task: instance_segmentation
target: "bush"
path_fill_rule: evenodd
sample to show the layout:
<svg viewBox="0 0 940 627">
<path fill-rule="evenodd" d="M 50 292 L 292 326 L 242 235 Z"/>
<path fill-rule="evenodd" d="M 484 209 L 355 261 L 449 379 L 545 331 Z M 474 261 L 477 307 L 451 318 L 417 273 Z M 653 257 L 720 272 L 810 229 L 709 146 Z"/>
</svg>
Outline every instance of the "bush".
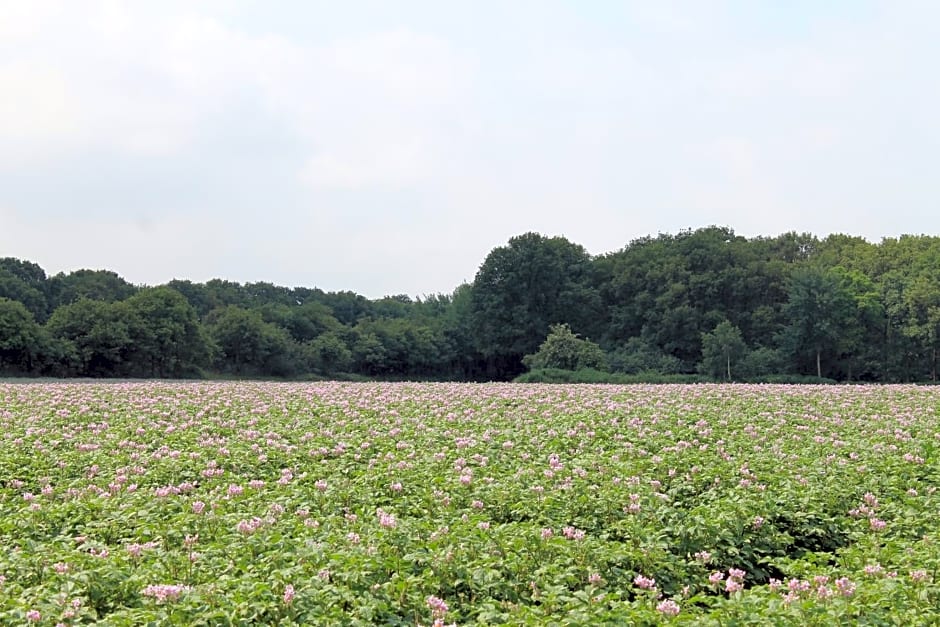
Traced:
<svg viewBox="0 0 940 627">
<path fill-rule="evenodd" d="M 760 347 L 747 353 L 741 361 L 739 369 L 739 374 L 745 378 L 764 377 L 773 375 L 782 372 L 785 368 L 785 361 L 778 350 L 766 347 Z"/>
<path fill-rule="evenodd" d="M 559 324 L 550 326 L 550 332 L 536 354 L 526 355 L 523 359 L 523 364 L 533 370 L 539 369 L 554 368 L 571 371 L 589 369 L 600 370 L 606 370 L 606 359 L 603 351 L 596 343 L 579 338 L 577 334 L 573 333 L 567 324 Z"/>
<path fill-rule="evenodd" d="M 612 371 L 629 374 L 646 375 L 652 372 L 663 374 L 678 374 L 682 368 L 682 362 L 674 356 L 663 353 L 657 346 L 638 337 L 633 337 L 628 340 L 624 346 L 615 349 L 607 356 Z"/>
</svg>

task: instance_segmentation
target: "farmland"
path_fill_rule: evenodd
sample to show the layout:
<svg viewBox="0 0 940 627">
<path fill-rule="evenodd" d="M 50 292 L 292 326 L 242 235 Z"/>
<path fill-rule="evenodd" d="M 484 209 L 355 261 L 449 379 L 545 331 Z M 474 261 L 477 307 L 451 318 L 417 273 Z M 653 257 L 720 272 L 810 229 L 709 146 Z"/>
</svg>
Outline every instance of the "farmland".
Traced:
<svg viewBox="0 0 940 627">
<path fill-rule="evenodd" d="M 829 387 L 718 385 L 670 386 L 568 386 L 500 384 L 150 383 L 0 384 L 0 609 L 0 624 L 242 624 L 470 625 L 475 624 L 935 624 L 940 621 L 940 549 L 938 452 L 940 391 L 915 386 Z"/>
</svg>

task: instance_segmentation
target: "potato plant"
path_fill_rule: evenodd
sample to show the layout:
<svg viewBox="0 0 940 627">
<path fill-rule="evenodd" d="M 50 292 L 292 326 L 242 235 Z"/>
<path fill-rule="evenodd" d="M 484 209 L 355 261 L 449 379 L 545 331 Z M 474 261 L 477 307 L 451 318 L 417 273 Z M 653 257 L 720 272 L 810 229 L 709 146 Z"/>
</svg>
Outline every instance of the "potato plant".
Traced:
<svg viewBox="0 0 940 627">
<path fill-rule="evenodd" d="M 0 384 L 0 624 L 73 625 L 486 625 L 728 625 L 935 624 L 940 621 L 938 453 L 940 394 L 932 388 L 739 385 L 629 386 L 474 384 L 145 383 Z"/>
</svg>

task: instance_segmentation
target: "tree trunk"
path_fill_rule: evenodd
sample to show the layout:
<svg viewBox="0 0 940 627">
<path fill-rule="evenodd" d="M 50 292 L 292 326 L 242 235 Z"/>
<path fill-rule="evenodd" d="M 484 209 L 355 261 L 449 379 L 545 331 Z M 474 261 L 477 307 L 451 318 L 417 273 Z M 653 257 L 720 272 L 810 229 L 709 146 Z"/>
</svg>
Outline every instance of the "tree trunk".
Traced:
<svg viewBox="0 0 940 627">
<path fill-rule="evenodd" d="M 817 377 L 821 379 L 821 359 L 820 355 L 821 351 L 817 350 L 816 357 L 817 373 Z"/>
<path fill-rule="evenodd" d="M 935 346 L 932 350 L 932 366 L 931 370 L 932 376 L 932 381 L 937 382 L 937 349 Z"/>
<path fill-rule="evenodd" d="M 727 357 L 727 378 L 730 382 L 731 378 L 730 357 L 730 354 L 729 354 L 725 357 Z"/>
</svg>

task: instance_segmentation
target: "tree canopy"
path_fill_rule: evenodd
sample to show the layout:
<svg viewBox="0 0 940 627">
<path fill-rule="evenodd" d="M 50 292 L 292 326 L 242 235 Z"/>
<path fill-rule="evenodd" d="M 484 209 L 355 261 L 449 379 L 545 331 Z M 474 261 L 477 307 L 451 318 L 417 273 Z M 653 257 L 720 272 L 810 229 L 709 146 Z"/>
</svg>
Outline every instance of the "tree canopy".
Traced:
<svg viewBox="0 0 940 627">
<path fill-rule="evenodd" d="M 705 374 L 716 379 L 733 380 L 780 374 L 881 382 L 937 380 L 940 345 L 940 237 L 905 236 L 874 243 L 848 235 L 817 236 L 793 232 L 771 237 L 745 238 L 724 226 L 633 239 L 620 250 L 596 256 L 565 238 L 526 232 L 493 249 L 482 261 L 473 280 L 449 293 L 415 297 L 399 294 L 372 300 L 350 291 L 326 292 L 315 287 L 285 287 L 265 282 L 245 283 L 216 279 L 201 283 L 180 279 L 155 287 L 132 285 L 112 270 L 86 269 L 50 276 L 34 262 L 12 258 L 0 259 L 0 373 L 92 377 L 197 377 L 208 376 L 429 378 L 447 380 L 510 379 L 529 367 L 606 368 L 615 373 Z"/>
</svg>

